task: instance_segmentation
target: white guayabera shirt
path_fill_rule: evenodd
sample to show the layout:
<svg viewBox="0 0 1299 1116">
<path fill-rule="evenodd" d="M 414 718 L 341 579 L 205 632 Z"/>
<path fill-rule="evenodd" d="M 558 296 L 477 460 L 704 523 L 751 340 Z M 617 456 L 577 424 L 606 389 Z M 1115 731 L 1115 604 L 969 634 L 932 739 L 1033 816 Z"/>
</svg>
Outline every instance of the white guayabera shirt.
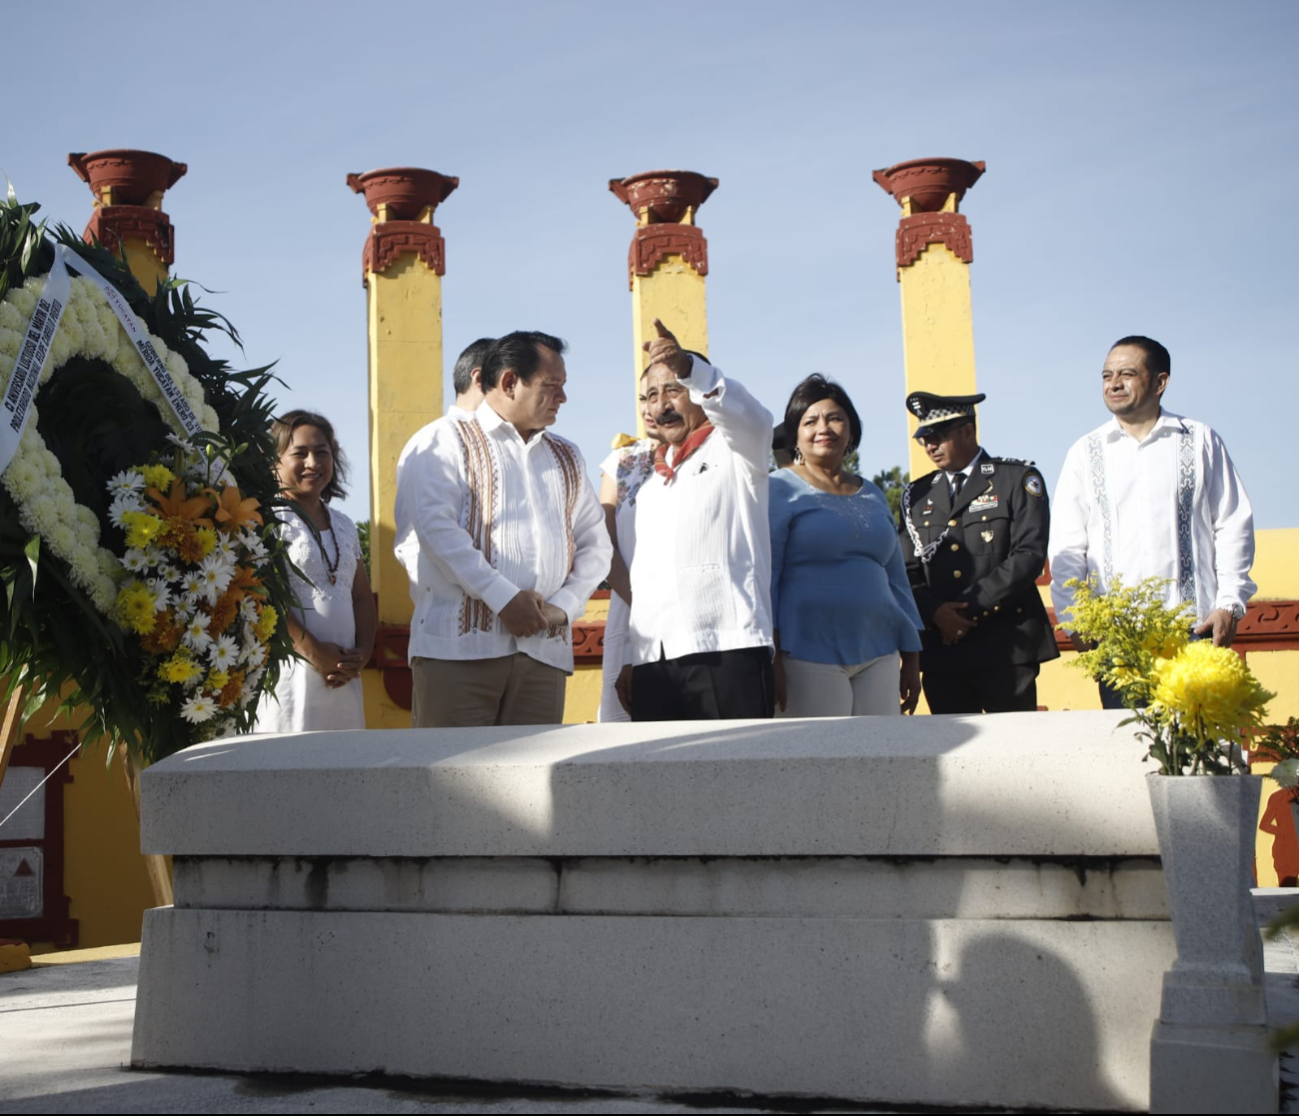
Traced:
<svg viewBox="0 0 1299 1116">
<path fill-rule="evenodd" d="M 485 402 L 474 412 L 429 423 L 407 445 L 398 464 L 396 509 L 398 558 L 409 560 L 403 541 L 412 527 L 418 541 L 417 576 L 412 588 L 415 606 L 408 649 L 411 657 L 469 660 L 499 657 L 519 652 L 569 673 L 573 671 L 571 626 L 610 567 L 612 548 L 603 515 L 576 445 L 544 431 L 526 441 Z M 570 624 L 554 632 L 516 639 L 499 619 L 498 612 L 524 589 L 535 591 L 566 614 Z"/>
<path fill-rule="evenodd" d="M 1207 425 L 1162 410 L 1153 431 L 1141 442 L 1123 432 L 1115 418 L 1075 443 L 1069 451 L 1052 501 L 1049 555 L 1053 604 L 1060 619 L 1073 602 L 1073 591 L 1063 587 L 1067 580 L 1098 575 L 1102 591 L 1108 589 L 1117 576 L 1129 587 L 1150 576 L 1169 579 L 1168 604 L 1191 600 L 1199 623 L 1214 609 L 1229 609 L 1241 614 L 1257 587 L 1249 576 L 1254 557 L 1253 508 L 1221 438 Z"/>
<path fill-rule="evenodd" d="M 658 474 L 649 477 L 638 490 L 635 511 L 635 552 L 629 569 L 632 595 L 626 662 L 639 665 L 699 652 L 773 645 L 770 594 L 771 555 L 768 516 L 768 465 L 772 433 L 772 416 L 740 383 L 723 377 L 720 370 L 694 356 L 690 377 L 680 379 L 694 403 L 701 405 L 715 429 L 668 483 Z"/>
</svg>

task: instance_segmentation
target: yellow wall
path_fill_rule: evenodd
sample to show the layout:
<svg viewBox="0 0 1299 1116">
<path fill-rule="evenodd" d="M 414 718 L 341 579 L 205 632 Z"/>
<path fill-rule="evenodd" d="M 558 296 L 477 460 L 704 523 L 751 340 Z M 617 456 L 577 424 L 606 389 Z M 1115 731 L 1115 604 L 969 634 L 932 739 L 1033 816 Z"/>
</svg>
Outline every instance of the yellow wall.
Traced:
<svg viewBox="0 0 1299 1116">
<path fill-rule="evenodd" d="M 1251 576 L 1258 586 L 1256 599 L 1299 599 L 1299 528 L 1259 530 L 1255 534 L 1256 551 Z"/>
<path fill-rule="evenodd" d="M 139 941 L 143 911 L 153 906 L 153 897 L 140 849 L 139 826 L 119 755 L 106 767 L 106 747 L 99 746 L 92 750 L 83 749 L 68 765 L 72 778 L 64 787 L 64 894 L 71 898 L 70 915 L 79 922 L 78 946 L 84 947 Z M 57 729 L 73 729 L 75 722 L 64 715 L 54 716 L 55 703 L 50 702 L 25 725 L 24 733 L 40 738 Z M 33 953 L 49 949 L 49 943 L 34 943 Z"/>
<path fill-rule="evenodd" d="M 969 267 L 943 244 L 934 242 L 926 247 L 914 264 L 899 269 L 906 382 L 906 393 L 924 391 L 942 395 L 963 395 L 977 392 L 976 383 Z M 916 478 L 933 470 L 923 448 L 909 438 L 910 474 Z"/>
<path fill-rule="evenodd" d="M 387 624 L 408 624 L 412 613 L 407 576 L 392 553 L 395 540 L 394 507 L 397 460 L 409 437 L 442 414 L 442 356 L 441 277 L 413 253 L 403 253 L 383 273 L 367 273 L 368 299 L 371 508 L 371 582 L 379 597 L 379 620 Z"/>
</svg>

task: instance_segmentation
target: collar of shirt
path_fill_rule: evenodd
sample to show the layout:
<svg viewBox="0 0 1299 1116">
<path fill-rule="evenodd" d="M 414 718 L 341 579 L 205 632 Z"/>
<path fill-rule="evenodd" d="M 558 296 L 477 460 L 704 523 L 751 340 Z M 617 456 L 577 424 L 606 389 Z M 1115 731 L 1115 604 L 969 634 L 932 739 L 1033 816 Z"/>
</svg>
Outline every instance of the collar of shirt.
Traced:
<svg viewBox="0 0 1299 1116">
<path fill-rule="evenodd" d="M 1183 417 L 1167 411 L 1162 408 L 1154 426 L 1146 437 L 1136 444 L 1144 444 L 1168 433 L 1181 433 L 1187 429 Z M 1103 429 L 1104 436 L 1107 441 L 1113 442 L 1128 436 L 1119 424 L 1118 419 L 1113 416 Z"/>
<path fill-rule="evenodd" d="M 948 485 L 950 491 L 954 483 L 954 478 L 958 473 L 964 476 L 968 480 L 972 475 L 975 466 L 985 454 L 980 446 L 976 451 L 975 455 L 964 469 L 952 472 L 945 472 Z"/>
<path fill-rule="evenodd" d="M 512 438 L 527 451 L 542 441 L 545 431 L 541 431 L 531 439 L 525 441 L 514 425 L 499 415 L 485 400 L 469 417 L 476 416 L 480 424 L 486 432 L 496 437 Z"/>
</svg>

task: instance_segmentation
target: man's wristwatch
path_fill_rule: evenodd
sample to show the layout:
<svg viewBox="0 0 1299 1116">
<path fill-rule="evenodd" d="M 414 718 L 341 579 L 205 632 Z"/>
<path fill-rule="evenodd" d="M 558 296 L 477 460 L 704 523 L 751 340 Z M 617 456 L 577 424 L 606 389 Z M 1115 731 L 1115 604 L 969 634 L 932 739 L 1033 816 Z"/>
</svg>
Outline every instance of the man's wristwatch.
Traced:
<svg viewBox="0 0 1299 1116">
<path fill-rule="evenodd" d="M 1238 622 L 1243 619 L 1246 611 L 1244 604 L 1234 603 L 1226 608 L 1232 616 Z"/>
</svg>

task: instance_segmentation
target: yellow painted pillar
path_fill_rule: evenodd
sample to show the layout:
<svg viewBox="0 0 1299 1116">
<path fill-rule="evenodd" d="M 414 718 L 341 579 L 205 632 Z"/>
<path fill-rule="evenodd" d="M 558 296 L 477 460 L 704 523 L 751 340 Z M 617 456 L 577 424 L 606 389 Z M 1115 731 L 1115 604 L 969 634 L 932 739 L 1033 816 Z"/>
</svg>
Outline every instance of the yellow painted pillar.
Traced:
<svg viewBox="0 0 1299 1116">
<path fill-rule="evenodd" d="M 166 279 L 174 258 L 174 227 L 161 207 L 163 196 L 187 171 L 187 165 L 152 152 L 124 149 L 113 149 L 89 153 L 71 153 L 68 157 L 69 166 L 90 186 L 95 206 L 82 238 L 88 243 L 98 242 L 110 251 L 123 254 L 134 277 L 149 295 Z"/>
<path fill-rule="evenodd" d="M 969 270 L 973 258 L 969 223 L 957 212 L 960 199 L 982 174 L 986 164 L 953 159 L 910 160 L 873 173 L 875 181 L 903 207 L 895 245 L 901 296 L 906 386 L 897 403 L 915 390 L 944 395 L 963 395 L 977 392 Z M 916 477 L 932 471 L 932 464 L 921 447 L 909 439 L 911 476 Z"/>
<path fill-rule="evenodd" d="M 629 253 L 629 278 L 633 304 L 633 407 L 639 433 L 644 436 L 643 425 L 635 402 L 645 361 L 643 343 L 657 336 L 653 323 L 657 317 L 676 335 L 684 348 L 708 353 L 705 280 L 708 271 L 707 242 L 696 222 L 697 210 L 718 186 L 718 181 L 690 171 L 653 171 L 609 181 L 609 189 L 632 210 L 637 222 Z"/>
<path fill-rule="evenodd" d="M 373 218 L 363 257 L 363 282 L 367 291 L 371 538 L 371 580 L 378 600 L 379 632 L 374 656 L 381 670 L 365 672 L 366 716 L 369 727 L 410 727 L 408 675 L 403 675 L 406 707 L 394 695 L 405 659 L 404 629 L 413 614 L 407 575 L 394 556 L 395 531 L 394 510 L 397 459 L 410 436 L 442 414 L 442 361 L 441 281 L 445 270 L 445 242 L 433 220 L 435 209 L 458 185 L 458 179 L 420 168 L 390 168 L 347 177 L 354 192 L 363 193 Z M 390 661 L 395 669 L 382 669 Z"/>
</svg>

